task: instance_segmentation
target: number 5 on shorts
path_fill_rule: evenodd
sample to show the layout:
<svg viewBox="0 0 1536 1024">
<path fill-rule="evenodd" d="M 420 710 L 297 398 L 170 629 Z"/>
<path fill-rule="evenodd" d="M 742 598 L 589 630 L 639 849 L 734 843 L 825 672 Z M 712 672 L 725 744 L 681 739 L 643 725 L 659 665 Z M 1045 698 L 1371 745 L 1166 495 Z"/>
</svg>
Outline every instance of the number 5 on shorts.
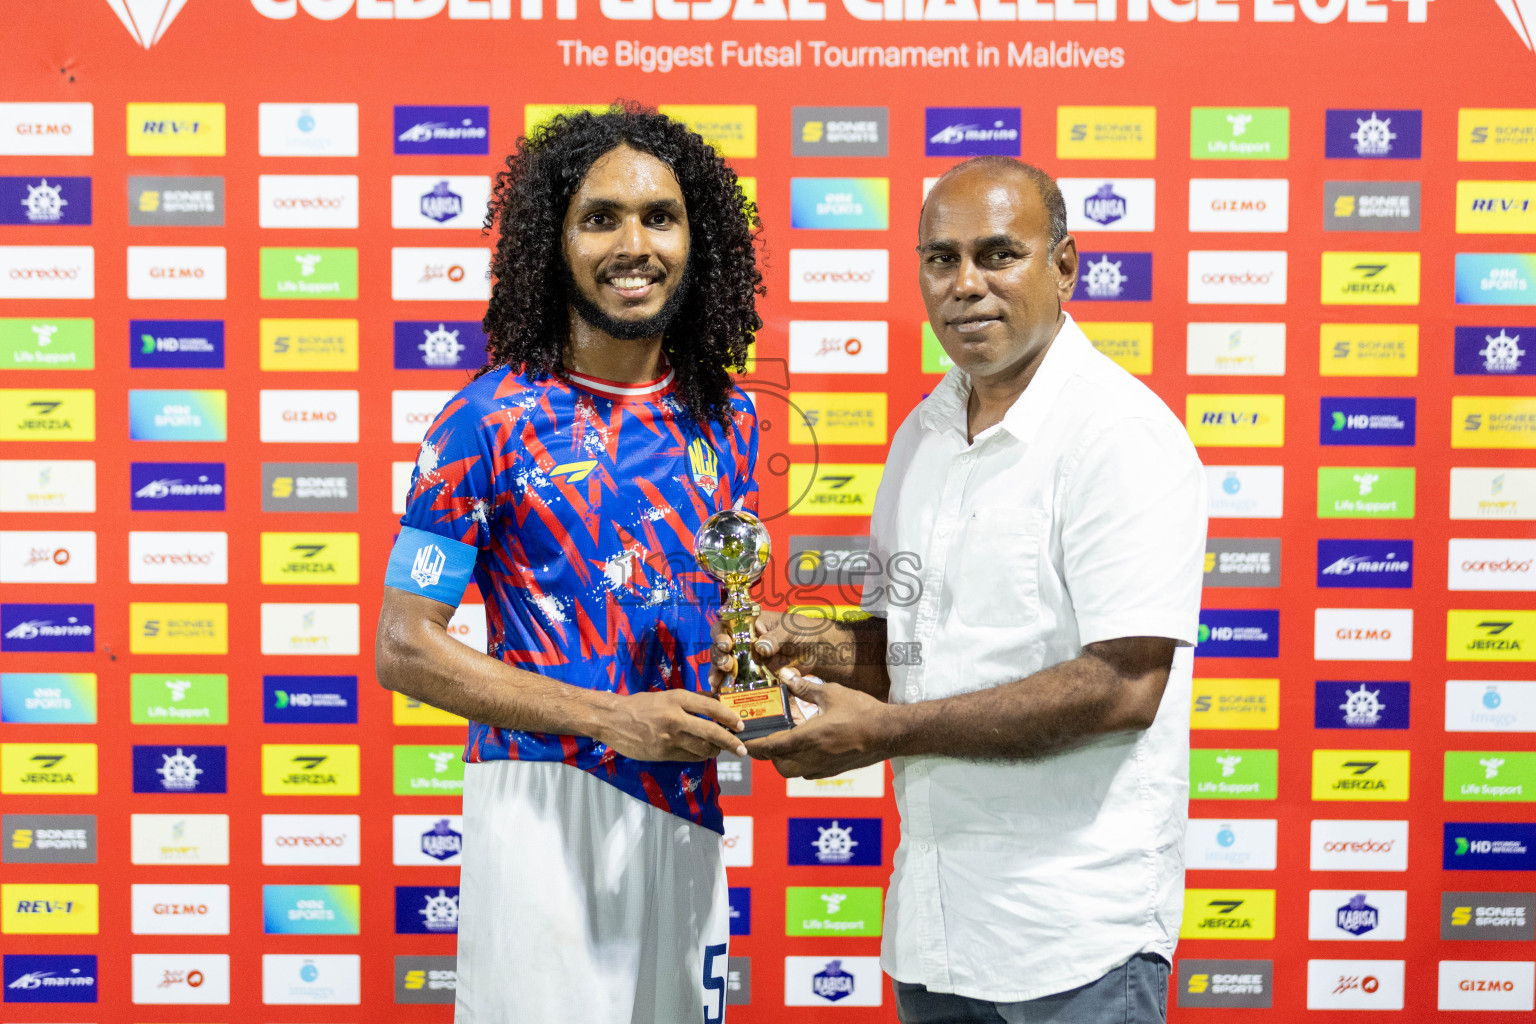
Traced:
<svg viewBox="0 0 1536 1024">
<path fill-rule="evenodd" d="M 726 1002 L 727 943 L 707 945 L 704 950 L 703 973 L 703 986 L 705 991 L 704 1024 L 723 1024 Z M 712 992 L 717 993 L 713 1001 L 708 994 Z M 712 1012 L 710 1006 L 712 1001 L 715 1008 Z"/>
</svg>

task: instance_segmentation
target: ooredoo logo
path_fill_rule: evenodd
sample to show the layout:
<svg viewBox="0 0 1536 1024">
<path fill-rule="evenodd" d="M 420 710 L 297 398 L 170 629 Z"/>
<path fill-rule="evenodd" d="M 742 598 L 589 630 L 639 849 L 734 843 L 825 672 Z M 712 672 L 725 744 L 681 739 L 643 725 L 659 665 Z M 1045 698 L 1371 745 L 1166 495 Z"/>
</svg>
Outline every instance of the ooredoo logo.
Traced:
<svg viewBox="0 0 1536 1024">
<path fill-rule="evenodd" d="M 1517 591 L 1536 591 L 1536 540 L 1511 538 L 1507 539 L 1454 538 L 1449 541 L 1449 590 Z"/>
<path fill-rule="evenodd" d="M 889 254 L 887 250 L 828 250 L 792 249 L 790 253 L 790 301 L 795 302 L 884 302 L 888 300 Z"/>
<path fill-rule="evenodd" d="M 94 249 L 90 246 L 0 246 L 0 298 L 39 299 L 94 298 Z"/>
<path fill-rule="evenodd" d="M 1283 251 L 1191 251 L 1188 256 L 1188 302 L 1192 304 L 1283 304 L 1287 297 L 1287 253 Z"/>
<path fill-rule="evenodd" d="M 1403 871 L 1407 869 L 1408 829 L 1407 820 L 1314 819 L 1311 824 L 1311 871 Z"/>
<path fill-rule="evenodd" d="M 270 865 L 355 865 L 360 864 L 360 818 L 356 815 L 267 814 L 262 816 L 262 863 Z"/>
<path fill-rule="evenodd" d="M 358 178 L 354 175 L 261 175 L 259 179 L 259 224 L 265 228 L 354 228 L 358 227 L 359 191 Z"/>
</svg>

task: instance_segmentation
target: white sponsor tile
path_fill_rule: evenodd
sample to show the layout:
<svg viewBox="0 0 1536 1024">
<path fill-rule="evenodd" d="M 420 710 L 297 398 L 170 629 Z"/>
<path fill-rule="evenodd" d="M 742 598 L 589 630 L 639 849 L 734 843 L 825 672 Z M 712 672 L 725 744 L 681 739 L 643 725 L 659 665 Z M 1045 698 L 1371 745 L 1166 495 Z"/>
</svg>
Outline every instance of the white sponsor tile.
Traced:
<svg viewBox="0 0 1536 1024">
<path fill-rule="evenodd" d="M 1206 465 L 1205 470 L 1207 477 L 1208 513 L 1211 518 L 1281 518 L 1283 511 L 1283 466 L 1256 466 Z"/>
<path fill-rule="evenodd" d="M 1332 820 L 1316 819 L 1311 822 L 1310 867 L 1314 871 L 1406 871 L 1408 864 L 1408 822 L 1404 820 Z"/>
<path fill-rule="evenodd" d="M 1406 937 L 1407 893 L 1401 890 L 1345 889 L 1341 890 L 1310 890 L 1308 938 L 1315 941 L 1403 941 Z"/>
<path fill-rule="evenodd" d="M 1536 732 L 1536 681 L 1482 681 L 1452 680 L 1446 683 L 1445 726 L 1446 732 L 1497 732 L 1520 733 Z"/>
<path fill-rule="evenodd" d="M 790 249 L 790 302 L 887 302 L 889 289 L 889 251 L 882 249 Z"/>
<path fill-rule="evenodd" d="M 261 608 L 261 652 L 268 655 L 356 655 L 360 653 L 360 610 L 357 604 L 262 603 Z"/>
<path fill-rule="evenodd" d="M 226 298 L 226 249 L 221 246 L 127 246 L 127 298 L 137 300 L 148 299 L 171 300 L 222 300 Z"/>
<path fill-rule="evenodd" d="M 228 535 L 223 532 L 173 532 L 129 531 L 129 582 L 147 584 L 226 584 L 228 579 Z"/>
<path fill-rule="evenodd" d="M 95 583 L 97 576 L 97 537 L 94 531 L 0 531 L 0 583 Z"/>
<path fill-rule="evenodd" d="M 1280 305 L 1287 301 L 1287 253 L 1283 251 L 1205 251 L 1195 250 L 1188 253 L 1188 280 L 1187 301 L 1191 304 L 1236 304 Z"/>
<path fill-rule="evenodd" d="M 1413 640 L 1413 609 L 1357 608 L 1317 608 L 1315 612 L 1314 656 L 1315 660 L 1380 661 L 1411 661 Z"/>
<path fill-rule="evenodd" d="M 89 246 L 0 245 L 0 299 L 94 299 L 94 248 Z"/>
<path fill-rule="evenodd" d="M 358 105 L 354 103 L 260 103 L 258 110 L 258 151 L 260 156 L 335 157 L 354 157 L 358 155 Z"/>
<path fill-rule="evenodd" d="M 360 864 L 360 816 L 354 815 L 289 814 L 262 814 L 262 863 L 268 865 L 335 865 L 354 866 Z"/>
<path fill-rule="evenodd" d="M 395 229 L 480 229 L 486 216 L 491 193 L 491 178 L 486 176 L 440 175 L 394 175 L 391 180 L 391 223 Z"/>
<path fill-rule="evenodd" d="M 1448 565 L 1448 589 L 1454 591 L 1536 591 L 1536 539 L 1516 538 L 1499 539 L 1483 538 L 1451 538 L 1449 542 Z"/>
<path fill-rule="evenodd" d="M 0 460 L 0 512 L 88 513 L 96 511 L 95 460 Z"/>
<path fill-rule="evenodd" d="M 1286 372 L 1286 328 L 1284 323 L 1191 322 L 1187 327 L 1186 372 L 1191 375 L 1222 375 L 1281 376 Z"/>
<path fill-rule="evenodd" d="M 888 372 L 888 324 L 884 321 L 791 321 L 789 325 L 789 350 L 790 372 L 796 374 L 883 374 Z"/>
<path fill-rule="evenodd" d="M 229 819 L 227 814 L 132 814 L 131 819 L 131 860 L 135 865 L 227 865 L 229 861 Z"/>
<path fill-rule="evenodd" d="M 224 1005 L 230 1002 L 230 960 L 227 954 L 136 954 L 132 954 L 132 1002 L 137 1005 L 170 1004 L 198 1005 Z"/>
<path fill-rule="evenodd" d="M 1189 231 L 1195 232 L 1283 233 L 1288 230 L 1289 183 L 1287 179 L 1231 179 L 1193 178 L 1189 186 Z"/>
<path fill-rule="evenodd" d="M 330 229 L 349 229 L 359 227 L 359 183 L 356 175 L 260 175 L 258 181 L 259 226 L 263 228 Z"/>
<path fill-rule="evenodd" d="M 132 933 L 138 935 L 228 935 L 230 931 L 229 908 L 229 886 L 225 884 L 132 884 L 131 889 L 131 911 Z"/>
<path fill-rule="evenodd" d="M 281 390 L 263 389 L 260 393 L 260 438 L 264 442 L 309 443 L 357 443 L 360 433 L 359 410 L 359 393 L 355 390 Z"/>
<path fill-rule="evenodd" d="M 88 102 L 2 102 L 0 106 L 0 156 L 93 156 L 93 105 Z"/>
<path fill-rule="evenodd" d="M 1307 976 L 1307 1009 L 1381 1010 L 1402 1010 L 1404 1002 L 1404 960 L 1309 960 Z"/>
<path fill-rule="evenodd" d="M 399 301 L 453 301 L 484 302 L 490 298 L 490 282 L 488 276 L 491 252 L 485 248 L 440 248 L 396 247 L 391 249 L 391 265 L 392 299 Z"/>
</svg>

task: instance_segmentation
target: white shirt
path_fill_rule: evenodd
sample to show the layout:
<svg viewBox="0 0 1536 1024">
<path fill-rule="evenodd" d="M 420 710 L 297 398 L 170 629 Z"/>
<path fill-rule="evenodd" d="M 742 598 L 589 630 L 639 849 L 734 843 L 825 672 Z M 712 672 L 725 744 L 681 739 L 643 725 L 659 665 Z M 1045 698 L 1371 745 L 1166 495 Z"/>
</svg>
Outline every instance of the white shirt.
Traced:
<svg viewBox="0 0 1536 1024">
<path fill-rule="evenodd" d="M 920 643 L 921 665 L 891 665 L 891 703 L 916 703 L 1007 684 L 1079 655 L 1084 644 L 1129 636 L 1159 636 L 1181 642 L 1155 722 L 1143 733 L 1118 734 L 1043 760 L 978 762 L 944 757 L 894 758 L 894 786 L 902 827 L 886 909 L 881 965 L 894 979 L 996 1003 L 1035 999 L 1092 982 L 1140 951 L 1172 957 L 1182 915 L 1183 841 L 1188 811 L 1188 737 L 1192 652 L 1197 633 L 1206 530 L 1205 475 L 1181 423 L 1154 393 L 1098 351 L 1068 316 L 1028 387 L 1000 423 L 967 442 L 968 376 L 953 369 L 896 433 L 872 514 L 871 551 L 889 569 L 880 586 L 866 585 L 862 607 L 887 619 L 889 643 Z"/>
</svg>

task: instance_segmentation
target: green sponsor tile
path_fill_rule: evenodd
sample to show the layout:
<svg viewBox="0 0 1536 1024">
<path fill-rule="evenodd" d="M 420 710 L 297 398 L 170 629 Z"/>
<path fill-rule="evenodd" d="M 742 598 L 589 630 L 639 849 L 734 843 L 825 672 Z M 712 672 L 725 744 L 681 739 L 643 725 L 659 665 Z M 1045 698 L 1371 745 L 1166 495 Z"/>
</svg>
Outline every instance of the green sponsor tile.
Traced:
<svg viewBox="0 0 1536 1024">
<path fill-rule="evenodd" d="M 349 300 L 358 298 L 358 250 L 353 248 L 316 247 L 312 248 L 265 247 L 260 250 L 260 296 L 265 299 L 292 299 Z"/>
<path fill-rule="evenodd" d="M 786 936 L 881 936 L 883 896 L 881 887 L 787 887 L 786 892 Z"/>
<path fill-rule="evenodd" d="M 1210 108 L 1197 106 L 1191 110 L 1191 158 L 1199 160 L 1287 160 L 1289 155 L 1289 109 L 1281 107 Z"/>
<path fill-rule="evenodd" d="M 1490 751 L 1449 751 L 1445 753 L 1444 796 L 1445 801 L 1514 802 L 1536 802 L 1536 752 Z"/>
<path fill-rule="evenodd" d="M 922 348 L 922 369 L 923 373 L 942 374 L 947 373 L 955 365 L 943 348 L 930 324 L 925 321 L 921 325 Z"/>
<path fill-rule="evenodd" d="M 1415 515 L 1415 470 L 1411 468 L 1377 467 L 1319 467 L 1317 513 L 1320 518 L 1410 519 Z"/>
<path fill-rule="evenodd" d="M 394 794 L 399 795 L 462 795 L 464 779 L 463 747 L 456 745 L 394 745 Z"/>
<path fill-rule="evenodd" d="M 92 318 L 0 318 L 0 370 L 89 370 L 94 368 L 94 324 Z"/>
<path fill-rule="evenodd" d="M 1190 798 L 1197 799 L 1271 800 L 1277 798 L 1278 752 L 1272 749 L 1192 749 L 1190 753 Z"/>
<path fill-rule="evenodd" d="M 225 674 L 135 673 L 130 676 L 131 720 L 132 724 L 166 724 L 223 725 L 228 723 L 228 678 Z"/>
</svg>

